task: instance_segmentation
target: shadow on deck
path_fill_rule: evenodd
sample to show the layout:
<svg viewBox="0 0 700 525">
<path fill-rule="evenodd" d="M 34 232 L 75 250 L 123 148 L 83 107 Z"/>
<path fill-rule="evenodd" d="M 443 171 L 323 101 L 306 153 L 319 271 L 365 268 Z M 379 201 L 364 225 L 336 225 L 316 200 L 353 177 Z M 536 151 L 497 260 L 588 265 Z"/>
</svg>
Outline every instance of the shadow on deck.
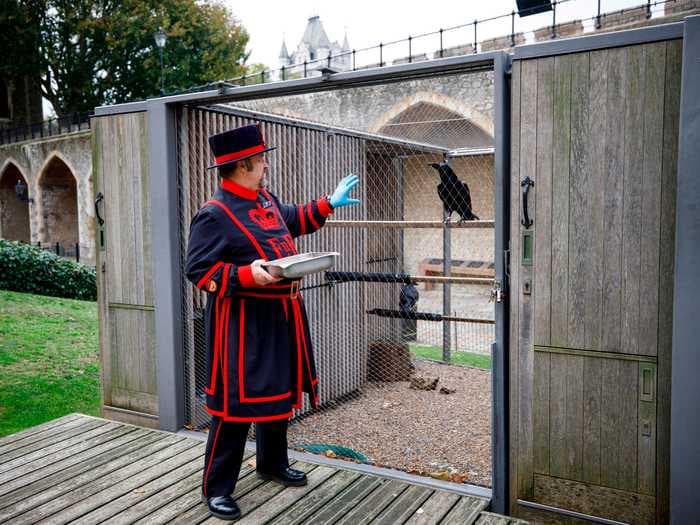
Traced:
<svg viewBox="0 0 700 525">
<path fill-rule="evenodd" d="M 200 485 L 203 465 L 204 443 L 196 438 L 149 429 L 78 414 L 72 414 L 0 439 L 0 523 L 18 524 L 44 522 L 56 524 L 72 522 L 86 523 L 177 523 L 182 524 L 225 523 L 210 515 L 200 500 Z M 521 524 L 525 522 L 486 512 L 489 503 L 487 499 L 426 487 L 325 464 L 296 460 L 293 465 L 307 473 L 309 485 L 298 488 L 284 488 L 275 483 L 259 480 L 255 474 L 253 453 L 248 451 L 235 495 L 244 515 L 237 523 L 301 523 L 472 524 Z"/>
</svg>

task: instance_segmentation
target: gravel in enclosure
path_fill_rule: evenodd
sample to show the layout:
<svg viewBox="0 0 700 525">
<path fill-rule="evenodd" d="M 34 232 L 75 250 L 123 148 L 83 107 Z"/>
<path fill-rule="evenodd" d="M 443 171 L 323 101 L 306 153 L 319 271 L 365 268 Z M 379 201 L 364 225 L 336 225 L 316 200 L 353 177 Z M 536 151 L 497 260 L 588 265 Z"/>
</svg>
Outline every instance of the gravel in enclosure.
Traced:
<svg viewBox="0 0 700 525">
<path fill-rule="evenodd" d="M 346 446 L 367 456 L 373 464 L 436 477 L 491 487 L 491 371 L 420 360 L 415 360 L 416 376 L 440 378 L 436 391 L 410 390 L 408 382 L 384 383 L 368 383 L 359 397 L 307 417 L 292 424 L 289 429 L 289 442 L 291 447 L 301 444 L 321 443 Z M 439 393 L 441 386 L 457 391 L 449 395 Z"/>
</svg>

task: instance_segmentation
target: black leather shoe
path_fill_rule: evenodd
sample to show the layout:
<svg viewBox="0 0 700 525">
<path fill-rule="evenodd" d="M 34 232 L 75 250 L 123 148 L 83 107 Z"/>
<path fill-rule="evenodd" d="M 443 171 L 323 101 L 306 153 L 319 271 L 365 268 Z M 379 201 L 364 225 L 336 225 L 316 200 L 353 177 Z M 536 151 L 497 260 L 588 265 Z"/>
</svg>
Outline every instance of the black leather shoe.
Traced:
<svg viewBox="0 0 700 525">
<path fill-rule="evenodd" d="M 277 472 L 271 473 L 258 470 L 257 475 L 262 479 L 269 480 L 273 480 L 285 486 L 302 486 L 307 485 L 308 481 L 305 473 L 301 471 L 287 467 L 286 467 Z"/>
<path fill-rule="evenodd" d="M 241 512 L 237 504 L 231 496 L 215 496 L 213 497 L 206 498 L 205 503 L 206 503 L 211 514 L 223 520 L 235 520 L 241 517 Z"/>
</svg>

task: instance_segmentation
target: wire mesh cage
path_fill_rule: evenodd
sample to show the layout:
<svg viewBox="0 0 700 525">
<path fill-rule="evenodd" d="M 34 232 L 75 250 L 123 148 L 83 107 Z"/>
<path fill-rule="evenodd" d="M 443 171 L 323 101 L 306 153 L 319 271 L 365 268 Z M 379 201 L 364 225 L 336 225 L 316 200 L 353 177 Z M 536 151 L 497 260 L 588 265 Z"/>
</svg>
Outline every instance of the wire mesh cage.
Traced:
<svg viewBox="0 0 700 525">
<path fill-rule="evenodd" d="M 315 234 L 296 238 L 297 252 L 334 251 L 341 253 L 333 270 L 304 278 L 301 288 L 307 307 L 320 381 L 320 408 L 313 410 L 307 402 L 296 413 L 289 430 L 289 446 L 461 482 L 490 485 L 490 354 L 494 333 L 494 309 L 489 297 L 494 274 L 494 179 L 492 106 L 493 73 L 482 70 L 337 90 L 180 108 L 178 127 L 178 175 L 181 252 L 185 254 L 190 220 L 219 184 L 216 175 L 205 168 L 213 163 L 207 140 L 210 135 L 253 122 L 260 122 L 267 142 L 278 148 L 268 156 L 267 184 L 283 202 L 302 203 L 331 192 L 339 180 L 348 173 L 359 175 L 361 183 L 353 194 L 362 204 L 336 210 L 324 227 Z M 182 284 L 185 361 L 185 414 L 190 428 L 205 430 L 211 420 L 205 409 L 205 343 L 203 313 L 206 297 L 185 280 Z"/>
</svg>

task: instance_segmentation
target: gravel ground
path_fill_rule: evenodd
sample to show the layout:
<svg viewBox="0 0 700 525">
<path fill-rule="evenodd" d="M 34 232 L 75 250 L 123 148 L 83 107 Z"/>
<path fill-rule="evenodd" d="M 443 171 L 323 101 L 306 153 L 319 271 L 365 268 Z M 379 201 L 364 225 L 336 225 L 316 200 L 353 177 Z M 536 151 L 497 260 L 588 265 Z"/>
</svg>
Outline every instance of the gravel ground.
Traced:
<svg viewBox="0 0 700 525">
<path fill-rule="evenodd" d="M 408 382 L 386 383 L 368 383 L 360 397 L 303 419 L 291 425 L 289 429 L 289 442 L 292 447 L 298 444 L 322 443 L 346 446 L 367 456 L 373 464 L 420 474 L 491 487 L 491 373 L 486 370 L 415 360 L 416 376 L 440 378 L 436 391 L 410 390 Z M 447 395 L 438 393 L 441 387 L 456 389 L 455 393 Z"/>
</svg>

